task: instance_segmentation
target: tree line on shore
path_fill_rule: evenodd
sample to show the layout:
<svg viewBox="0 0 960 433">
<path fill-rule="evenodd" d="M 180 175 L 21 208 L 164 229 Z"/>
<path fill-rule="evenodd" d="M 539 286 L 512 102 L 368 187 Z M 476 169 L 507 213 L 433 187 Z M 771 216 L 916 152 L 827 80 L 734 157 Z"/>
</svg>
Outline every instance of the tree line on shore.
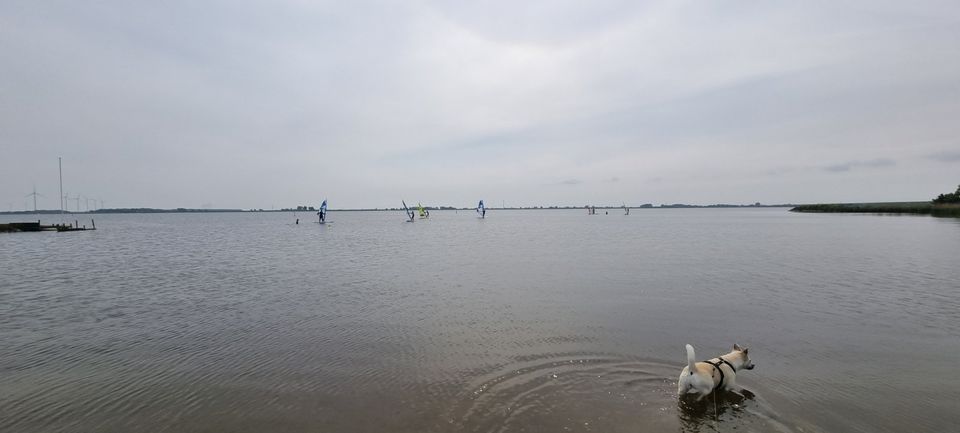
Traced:
<svg viewBox="0 0 960 433">
<path fill-rule="evenodd" d="M 932 200 L 932 204 L 951 204 L 960 203 L 960 185 L 954 193 L 941 194 L 936 198 Z"/>
</svg>

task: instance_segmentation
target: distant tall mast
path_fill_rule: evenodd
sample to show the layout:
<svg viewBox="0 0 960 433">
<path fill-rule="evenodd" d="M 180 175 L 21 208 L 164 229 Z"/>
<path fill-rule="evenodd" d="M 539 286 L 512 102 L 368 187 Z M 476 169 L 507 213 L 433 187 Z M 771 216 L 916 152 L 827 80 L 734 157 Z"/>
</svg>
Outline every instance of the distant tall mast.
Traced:
<svg viewBox="0 0 960 433">
<path fill-rule="evenodd" d="M 61 200 L 61 222 L 62 222 L 64 211 L 64 204 L 62 184 L 62 157 L 58 157 L 59 175 L 60 194 Z"/>
</svg>

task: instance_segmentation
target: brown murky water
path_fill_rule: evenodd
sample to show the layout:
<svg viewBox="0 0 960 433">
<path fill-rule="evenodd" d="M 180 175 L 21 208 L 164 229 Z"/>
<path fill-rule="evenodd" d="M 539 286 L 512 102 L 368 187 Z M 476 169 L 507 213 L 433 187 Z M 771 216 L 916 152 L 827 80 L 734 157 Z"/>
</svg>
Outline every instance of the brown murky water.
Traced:
<svg viewBox="0 0 960 433">
<path fill-rule="evenodd" d="M 128 215 L 97 216 L 97 232 L 3 234 L 0 243 L 0 432 L 304 432 L 327 431 L 374 432 L 754 431 L 943 432 L 960 426 L 960 385 L 953 379 L 960 352 L 960 220 L 893 216 L 792 214 L 781 209 L 646 210 L 590 216 L 580 211 L 492 211 L 481 221 L 470 212 L 434 212 L 430 220 L 404 224 L 402 213 L 330 212 L 331 224 L 293 224 L 293 214 Z M 727 395 L 685 407 L 676 402 L 676 378 L 685 361 L 684 343 L 694 344 L 701 359 L 725 353 L 734 342 L 749 346 L 757 368 L 737 376 L 748 396 Z"/>
</svg>

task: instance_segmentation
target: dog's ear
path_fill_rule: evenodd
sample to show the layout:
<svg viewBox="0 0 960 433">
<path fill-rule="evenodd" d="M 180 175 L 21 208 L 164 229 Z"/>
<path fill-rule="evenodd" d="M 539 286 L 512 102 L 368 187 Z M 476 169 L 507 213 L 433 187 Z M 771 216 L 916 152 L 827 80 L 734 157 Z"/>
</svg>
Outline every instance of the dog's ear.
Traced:
<svg viewBox="0 0 960 433">
<path fill-rule="evenodd" d="M 733 346 L 733 350 L 738 351 L 744 351 L 738 344 L 734 344 Z"/>
</svg>

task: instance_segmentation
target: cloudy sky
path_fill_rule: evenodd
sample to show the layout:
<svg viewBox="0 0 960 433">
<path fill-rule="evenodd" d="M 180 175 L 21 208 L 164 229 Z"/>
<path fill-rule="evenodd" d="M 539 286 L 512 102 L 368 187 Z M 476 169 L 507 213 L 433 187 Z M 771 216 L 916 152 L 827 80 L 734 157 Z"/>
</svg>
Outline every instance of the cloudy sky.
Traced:
<svg viewBox="0 0 960 433">
<path fill-rule="evenodd" d="M 21 209 L 35 184 L 42 208 L 57 208 L 57 157 L 62 155 L 65 192 L 104 200 L 107 206 L 271 208 L 330 200 L 332 207 L 388 207 L 407 201 L 472 207 L 478 198 L 506 205 L 801 202 L 923 200 L 955 189 L 960 180 L 960 4 L 956 1 L 697 1 L 387 1 L 86 1 L 6 0 L 0 3 L 0 209 Z"/>
</svg>

